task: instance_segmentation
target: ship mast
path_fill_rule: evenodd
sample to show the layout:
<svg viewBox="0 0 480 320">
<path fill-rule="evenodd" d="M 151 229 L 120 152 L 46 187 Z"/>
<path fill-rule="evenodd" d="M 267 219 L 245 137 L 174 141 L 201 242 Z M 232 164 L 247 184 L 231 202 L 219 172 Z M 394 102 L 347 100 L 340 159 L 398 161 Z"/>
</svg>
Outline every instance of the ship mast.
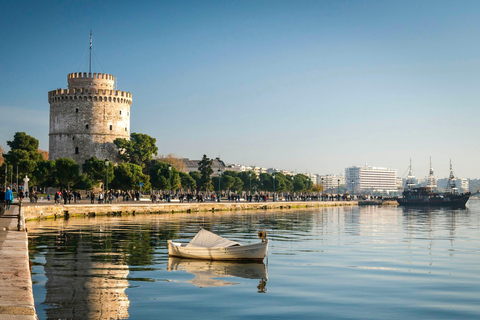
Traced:
<svg viewBox="0 0 480 320">
<path fill-rule="evenodd" d="M 406 185 L 408 189 L 411 189 L 415 184 L 415 176 L 412 175 L 412 162 L 410 158 L 410 163 L 408 177 L 407 175 Z"/>
<path fill-rule="evenodd" d="M 450 172 L 447 184 L 447 191 L 452 193 L 453 194 L 457 193 L 457 189 L 458 190 L 456 187 L 455 178 L 453 171 L 451 160 L 450 158 Z"/>
<path fill-rule="evenodd" d="M 436 179 L 434 175 L 434 171 L 432 167 L 432 163 L 431 158 L 430 156 L 430 163 L 429 176 L 427 178 L 427 187 L 431 188 L 435 188 L 437 187 L 437 183 Z"/>
</svg>

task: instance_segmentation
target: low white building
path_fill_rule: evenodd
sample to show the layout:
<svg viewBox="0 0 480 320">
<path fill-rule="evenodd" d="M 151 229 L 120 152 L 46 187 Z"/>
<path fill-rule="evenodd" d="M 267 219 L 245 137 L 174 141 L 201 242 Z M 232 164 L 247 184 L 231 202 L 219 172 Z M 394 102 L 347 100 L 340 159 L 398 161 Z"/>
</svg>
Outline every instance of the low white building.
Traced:
<svg viewBox="0 0 480 320">
<path fill-rule="evenodd" d="M 325 175 L 318 175 L 317 178 L 316 182 L 317 184 L 321 184 L 323 186 L 323 190 L 338 190 L 339 186 L 345 185 L 345 176 L 341 175 L 338 175 L 329 174 Z"/>
<path fill-rule="evenodd" d="M 191 160 L 187 158 L 183 158 L 182 160 L 183 160 L 185 167 L 185 172 L 188 173 L 198 171 L 199 163 L 202 160 Z M 219 172 L 218 170 L 222 170 L 220 171 L 223 172 L 229 169 L 226 169 L 226 166 L 224 162 L 220 160 L 216 159 L 211 159 L 213 160 L 212 167 L 213 172 L 212 176 L 218 176 Z"/>
</svg>

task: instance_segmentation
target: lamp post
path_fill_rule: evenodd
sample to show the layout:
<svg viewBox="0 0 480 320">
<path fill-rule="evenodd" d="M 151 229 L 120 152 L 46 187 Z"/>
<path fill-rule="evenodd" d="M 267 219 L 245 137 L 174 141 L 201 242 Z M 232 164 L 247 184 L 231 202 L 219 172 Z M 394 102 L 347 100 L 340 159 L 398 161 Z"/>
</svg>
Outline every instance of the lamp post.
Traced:
<svg viewBox="0 0 480 320">
<path fill-rule="evenodd" d="M 275 202 L 275 176 L 276 175 L 272 174 L 273 182 L 273 202 Z"/>
<path fill-rule="evenodd" d="M 171 196 L 171 174 L 172 166 L 170 163 L 168 167 L 169 173 L 169 187 L 168 202 L 172 201 L 170 200 Z"/>
<path fill-rule="evenodd" d="M 218 172 L 219 187 L 218 192 L 218 202 L 221 202 L 221 170 L 219 167 Z"/>
<path fill-rule="evenodd" d="M 107 204 L 109 199 L 107 198 L 108 190 L 108 173 L 109 161 L 106 157 L 105 161 L 106 173 L 106 182 L 105 197 Z"/>
<path fill-rule="evenodd" d="M 322 176 L 321 180 L 322 184 L 322 202 L 324 200 L 323 195 L 325 191 L 324 188 L 325 190 L 324 185 L 324 179 Z"/>
<path fill-rule="evenodd" d="M 337 179 L 337 192 L 338 200 L 340 200 L 339 187 L 340 179 Z"/>
<path fill-rule="evenodd" d="M 249 191 L 251 195 L 251 178 L 252 174 L 250 170 L 249 175 L 249 180 L 250 184 Z"/>
<path fill-rule="evenodd" d="M 354 190 L 355 192 L 354 185 L 354 180 L 351 181 L 352 185 L 352 197 L 354 194 Z"/>
</svg>

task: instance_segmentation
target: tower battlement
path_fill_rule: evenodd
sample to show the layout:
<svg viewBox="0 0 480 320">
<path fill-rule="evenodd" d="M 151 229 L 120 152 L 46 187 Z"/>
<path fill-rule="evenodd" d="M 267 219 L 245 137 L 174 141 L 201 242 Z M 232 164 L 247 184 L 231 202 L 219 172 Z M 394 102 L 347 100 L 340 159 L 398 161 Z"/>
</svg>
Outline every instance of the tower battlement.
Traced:
<svg viewBox="0 0 480 320">
<path fill-rule="evenodd" d="M 85 73 L 71 73 L 67 75 L 68 87 L 69 89 L 78 88 L 95 88 L 114 89 L 115 79 L 113 75 L 102 73 L 89 73 L 83 72 Z"/>
<path fill-rule="evenodd" d="M 114 76 L 109 74 L 101 73 L 92 73 L 82 72 L 84 73 L 79 72 L 77 73 L 72 73 L 68 74 L 67 78 L 70 79 L 80 78 L 87 79 L 97 79 L 114 80 Z"/>
<path fill-rule="evenodd" d="M 104 101 L 122 103 L 126 103 L 131 105 L 132 101 L 132 94 L 128 92 L 117 90 L 100 89 L 88 88 L 75 88 L 71 89 L 61 89 L 53 90 L 48 93 L 49 102 L 52 103 L 63 101 L 77 101 Z"/>
</svg>

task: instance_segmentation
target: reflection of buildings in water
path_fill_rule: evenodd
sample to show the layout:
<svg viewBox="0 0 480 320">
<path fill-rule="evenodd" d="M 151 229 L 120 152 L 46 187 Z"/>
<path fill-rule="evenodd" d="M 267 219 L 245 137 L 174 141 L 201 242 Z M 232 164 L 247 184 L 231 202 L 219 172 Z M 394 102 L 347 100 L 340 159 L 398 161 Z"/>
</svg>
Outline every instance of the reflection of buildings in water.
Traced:
<svg viewBox="0 0 480 320">
<path fill-rule="evenodd" d="M 169 260 L 167 270 L 172 271 L 183 270 L 194 275 L 196 277 L 188 282 L 198 287 L 212 287 L 227 286 L 237 284 L 236 282 L 231 282 L 216 278 L 239 277 L 249 279 L 261 279 L 258 287 L 259 292 L 266 292 L 266 284 L 268 280 L 268 275 L 264 262 L 251 262 L 229 261 L 215 261 L 188 259 L 170 257 Z"/>
<path fill-rule="evenodd" d="M 45 274 L 48 280 L 45 285 L 46 291 L 46 297 L 44 303 L 51 306 L 46 310 L 47 318 L 92 319 L 123 319 L 128 318 L 129 301 L 125 291 L 129 284 L 127 280 L 129 269 L 127 265 L 118 265 L 112 262 L 116 258 L 108 257 L 109 262 L 93 261 L 90 247 L 85 246 L 80 242 L 75 253 L 66 252 L 62 254 L 58 252 L 46 254 Z"/>
</svg>

